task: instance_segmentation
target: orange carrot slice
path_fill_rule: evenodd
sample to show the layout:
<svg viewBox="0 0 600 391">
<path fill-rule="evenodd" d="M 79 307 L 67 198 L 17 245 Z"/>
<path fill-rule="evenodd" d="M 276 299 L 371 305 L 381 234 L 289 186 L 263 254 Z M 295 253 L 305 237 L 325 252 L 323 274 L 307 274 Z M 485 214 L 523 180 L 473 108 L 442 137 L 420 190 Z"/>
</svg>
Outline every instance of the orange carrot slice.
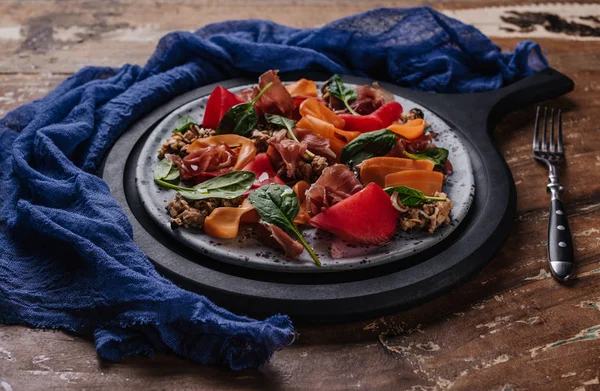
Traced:
<svg viewBox="0 0 600 391">
<path fill-rule="evenodd" d="M 225 239 L 229 239 L 234 238 L 238 235 L 240 223 L 255 223 L 259 221 L 259 217 L 257 212 L 246 198 L 239 207 L 221 207 L 217 208 L 205 219 L 204 226 L 204 232 L 214 237 Z"/>
<path fill-rule="evenodd" d="M 318 95 L 316 84 L 314 81 L 302 78 L 295 82 L 286 85 L 285 87 L 288 92 L 293 96 L 302 95 L 316 98 Z"/>
<path fill-rule="evenodd" d="M 308 225 L 310 218 L 309 214 L 307 213 L 306 204 L 306 199 L 305 192 L 310 188 L 310 184 L 303 180 L 296 183 L 292 188 L 297 195 L 300 206 L 300 210 L 296 217 L 293 221 L 297 224 Z"/>
<path fill-rule="evenodd" d="M 427 196 L 434 196 L 435 192 L 441 192 L 444 178 L 443 174 L 441 172 L 420 170 L 407 170 L 390 174 L 385 177 L 385 187 L 405 186 L 422 191 Z"/>
<path fill-rule="evenodd" d="M 423 119 L 419 118 L 412 120 L 408 121 L 404 124 L 396 122 L 386 128 L 393 132 L 409 140 L 415 139 L 419 137 L 423 134 L 425 127 L 425 123 Z"/>
<path fill-rule="evenodd" d="M 242 136 L 231 134 L 225 134 L 204 138 L 200 138 L 194 141 L 188 148 L 188 152 L 191 153 L 197 150 L 210 146 L 222 144 L 225 144 L 231 147 L 236 147 L 237 151 L 237 160 L 232 170 L 240 170 L 256 157 L 256 148 L 252 140 Z"/>
<path fill-rule="evenodd" d="M 347 143 L 360 135 L 360 132 L 352 132 L 346 131 L 336 128 L 331 124 L 325 121 L 308 114 L 302 118 L 296 125 L 298 128 L 307 129 L 329 140 L 332 151 L 339 157 L 342 149 Z"/>
<path fill-rule="evenodd" d="M 329 140 L 331 148 L 339 158 L 342 148 L 349 142 L 359 136 L 362 132 L 354 131 L 346 131 L 342 129 L 345 125 L 345 121 L 317 100 L 313 98 L 308 98 L 300 106 L 299 111 L 303 118 L 296 125 L 298 128 L 307 129 Z"/>
<path fill-rule="evenodd" d="M 345 121 L 324 105 L 316 99 L 312 98 L 311 99 L 307 99 L 300 105 L 299 110 L 300 114 L 304 117 L 309 115 L 315 117 L 333 125 L 335 128 L 343 129 L 345 125 Z"/>
<path fill-rule="evenodd" d="M 361 181 L 365 186 L 369 183 L 374 182 L 381 187 L 388 186 L 385 184 L 387 175 L 402 171 L 411 170 L 421 170 L 432 171 L 435 165 L 435 164 L 427 160 L 414 160 L 405 158 L 389 157 L 375 157 L 363 161 L 360 166 L 360 177 Z"/>
</svg>

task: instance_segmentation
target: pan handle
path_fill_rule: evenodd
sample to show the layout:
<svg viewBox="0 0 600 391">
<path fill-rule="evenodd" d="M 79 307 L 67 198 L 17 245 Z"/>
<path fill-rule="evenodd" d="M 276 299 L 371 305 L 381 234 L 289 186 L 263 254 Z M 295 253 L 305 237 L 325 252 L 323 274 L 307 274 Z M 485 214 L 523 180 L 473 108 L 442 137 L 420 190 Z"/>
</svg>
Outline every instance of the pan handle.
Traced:
<svg viewBox="0 0 600 391">
<path fill-rule="evenodd" d="M 482 97 L 482 104 L 488 104 L 489 109 L 488 122 L 488 131 L 493 131 L 494 127 L 505 115 L 514 110 L 524 106 L 560 96 L 572 91 L 574 87 L 574 83 L 570 78 L 552 68 L 548 68 L 523 79 L 506 87 L 485 94 L 489 94 L 489 97 Z"/>
<path fill-rule="evenodd" d="M 491 134 L 499 121 L 511 111 L 527 105 L 560 96 L 573 90 L 574 84 L 570 78 L 551 68 L 543 70 L 505 87 L 492 91 L 467 94 L 437 94 L 405 89 L 401 91 L 392 87 L 392 91 L 396 90 L 402 96 L 421 104 L 426 108 L 433 111 L 448 122 L 461 127 L 465 132 L 479 133 L 482 129 Z"/>
</svg>

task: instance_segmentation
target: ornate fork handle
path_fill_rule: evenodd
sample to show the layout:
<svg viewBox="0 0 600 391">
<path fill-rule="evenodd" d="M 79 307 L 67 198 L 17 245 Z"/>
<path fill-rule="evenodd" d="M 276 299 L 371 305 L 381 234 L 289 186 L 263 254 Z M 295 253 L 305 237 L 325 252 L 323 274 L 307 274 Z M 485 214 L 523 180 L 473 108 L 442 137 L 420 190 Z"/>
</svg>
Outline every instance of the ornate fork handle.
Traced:
<svg viewBox="0 0 600 391">
<path fill-rule="evenodd" d="M 570 278 L 574 269 L 574 254 L 572 238 L 569 227 L 568 220 L 560 195 L 563 189 L 559 182 L 557 170 L 554 164 L 549 163 L 549 182 L 547 186 L 547 190 L 551 196 L 551 203 L 549 219 L 548 236 L 548 255 L 551 272 L 559 281 L 565 281 Z"/>
</svg>

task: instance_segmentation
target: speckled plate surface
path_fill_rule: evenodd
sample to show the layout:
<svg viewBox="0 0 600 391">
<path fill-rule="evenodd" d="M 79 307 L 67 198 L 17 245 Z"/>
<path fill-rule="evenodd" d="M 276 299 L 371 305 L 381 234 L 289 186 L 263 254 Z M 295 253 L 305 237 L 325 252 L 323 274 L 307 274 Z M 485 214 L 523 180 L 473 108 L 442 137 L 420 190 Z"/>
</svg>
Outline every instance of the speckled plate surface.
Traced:
<svg viewBox="0 0 600 391">
<path fill-rule="evenodd" d="M 190 116 L 199 124 L 203 118 L 207 95 L 186 104 L 173 112 L 157 125 L 144 144 L 135 168 L 136 186 L 145 209 L 163 231 L 185 245 L 197 251 L 199 257 L 206 255 L 225 262 L 257 269 L 288 272 L 328 272 L 364 268 L 400 260 L 432 247 L 448 236 L 464 219 L 472 202 L 475 188 L 472 167 L 466 148 L 459 136 L 443 121 L 433 113 L 421 106 L 399 96 L 394 97 L 406 111 L 414 107 L 422 109 L 426 118 L 432 125 L 432 130 L 439 134 L 434 143 L 451 151 L 449 156 L 454 168 L 454 174 L 448 178 L 443 190 L 455 204 L 451 214 L 452 222 L 436 230 L 434 234 L 423 232 L 399 232 L 391 242 L 384 246 L 350 246 L 329 234 L 312 228 L 306 228 L 302 230 L 308 242 L 312 245 L 322 262 L 322 267 L 315 266 L 305 250 L 298 260 L 288 260 L 278 251 L 265 246 L 258 242 L 251 227 L 243 227 L 238 238 L 227 240 L 214 238 L 198 230 L 187 229 L 171 230 L 169 222 L 170 218 L 166 210 L 166 204 L 176 195 L 175 191 L 159 187 L 153 180 L 153 170 L 158 161 L 157 150 L 175 127 L 175 123 L 182 115 Z M 332 258 L 331 247 L 346 255 L 342 258 Z M 229 89 L 235 92 L 250 87 L 246 85 Z"/>
</svg>

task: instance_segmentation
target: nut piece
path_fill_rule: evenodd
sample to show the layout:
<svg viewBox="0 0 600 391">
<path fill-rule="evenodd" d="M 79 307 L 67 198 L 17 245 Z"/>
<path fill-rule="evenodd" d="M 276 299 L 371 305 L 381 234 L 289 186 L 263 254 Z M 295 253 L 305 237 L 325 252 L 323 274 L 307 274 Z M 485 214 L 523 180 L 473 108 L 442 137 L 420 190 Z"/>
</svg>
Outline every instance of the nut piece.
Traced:
<svg viewBox="0 0 600 391">
<path fill-rule="evenodd" d="M 312 158 L 311 164 L 315 180 L 322 175 L 324 169 L 328 167 L 328 162 L 326 158 L 322 156 L 316 155 Z"/>
<path fill-rule="evenodd" d="M 187 156 L 187 147 L 197 139 L 202 138 L 209 137 L 215 134 L 215 130 L 203 128 L 194 124 L 183 134 L 174 131 L 168 139 L 164 142 L 158 152 L 158 158 L 163 159 L 165 154 L 176 154 L 182 157 Z"/>
<path fill-rule="evenodd" d="M 273 130 L 259 130 L 255 129 L 250 137 L 254 143 L 258 153 L 266 152 L 269 146 L 268 141 L 273 135 Z"/>
<path fill-rule="evenodd" d="M 213 198 L 202 200 L 185 200 L 179 193 L 174 199 L 167 204 L 167 210 L 171 218 L 171 226 L 173 230 L 182 227 L 187 228 L 192 227 L 202 229 L 205 218 L 215 209 L 219 207 L 238 207 L 243 201 L 242 196 L 234 199 L 228 200 Z"/>
<path fill-rule="evenodd" d="M 328 162 L 326 158 L 322 156 L 315 155 L 309 163 L 301 159 L 299 161 L 296 167 L 295 175 L 296 179 L 303 180 L 309 183 L 312 183 L 318 179 L 321 175 L 324 169 L 328 167 Z"/>
<path fill-rule="evenodd" d="M 440 225 L 450 223 L 450 218 L 449 216 L 453 206 L 451 200 L 447 199 L 446 193 L 436 192 L 434 196 L 437 197 L 443 197 L 447 200 L 429 203 L 425 204 L 421 207 L 410 207 L 401 213 L 398 226 L 402 230 L 406 231 L 414 228 L 421 229 L 427 229 L 428 233 L 433 233 Z"/>
</svg>

